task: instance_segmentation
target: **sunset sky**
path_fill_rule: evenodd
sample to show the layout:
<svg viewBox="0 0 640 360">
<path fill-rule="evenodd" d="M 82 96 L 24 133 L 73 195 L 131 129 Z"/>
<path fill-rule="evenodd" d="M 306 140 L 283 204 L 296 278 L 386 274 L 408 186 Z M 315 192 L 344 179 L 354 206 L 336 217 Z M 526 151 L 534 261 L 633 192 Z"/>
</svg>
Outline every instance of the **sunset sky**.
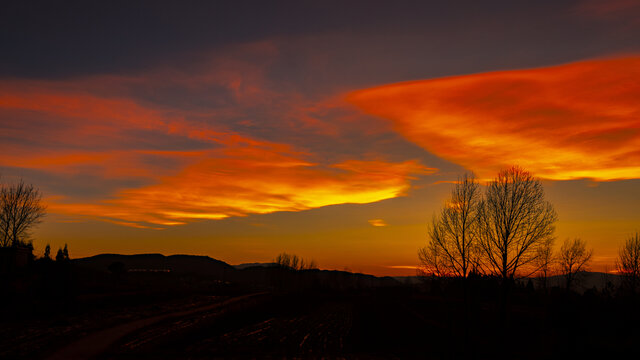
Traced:
<svg viewBox="0 0 640 360">
<path fill-rule="evenodd" d="M 166 1 L 50 2 L 19 1 L 3 5 L 0 20 L 0 174 L 6 183 L 21 178 L 41 188 L 47 207 L 47 217 L 32 234 L 37 255 L 48 242 L 55 250 L 67 242 L 72 258 L 107 253 L 202 254 L 231 263 L 269 262 L 282 250 L 315 260 L 321 268 L 357 271 L 380 275 L 414 275 L 418 248 L 427 244 L 427 223 L 441 207 L 458 175 L 470 170 L 485 181 L 507 166 L 520 165 L 542 179 L 546 194 L 558 212 L 557 241 L 579 236 L 594 248 L 593 270 L 612 270 L 619 245 L 640 227 L 640 0 L 576 1 L 466 1 Z"/>
</svg>

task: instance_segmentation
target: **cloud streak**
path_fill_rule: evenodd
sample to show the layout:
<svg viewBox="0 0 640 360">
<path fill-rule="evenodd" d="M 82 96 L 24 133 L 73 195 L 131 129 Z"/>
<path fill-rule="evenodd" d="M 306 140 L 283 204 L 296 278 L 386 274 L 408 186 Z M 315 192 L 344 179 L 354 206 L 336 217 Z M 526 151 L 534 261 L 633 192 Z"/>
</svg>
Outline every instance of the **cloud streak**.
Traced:
<svg viewBox="0 0 640 360">
<path fill-rule="evenodd" d="M 432 171 L 413 161 L 390 163 L 378 161 L 353 161 L 327 166 L 321 166 L 266 148 L 250 148 L 228 149 L 218 152 L 212 152 L 195 164 L 186 167 L 174 175 L 161 178 L 159 183 L 144 187 L 120 190 L 114 198 L 90 205 L 58 202 L 51 205 L 54 210 L 70 214 L 81 214 L 112 219 L 125 219 L 131 222 L 164 225 L 177 225 L 196 220 L 269 213 L 279 211 L 299 211 L 329 205 L 347 203 L 369 203 L 402 195 L 408 190 L 410 175 Z"/>
<path fill-rule="evenodd" d="M 640 90 L 640 57 L 629 56 L 618 58 L 586 61 L 545 68 L 494 72 L 393 84 L 352 92 L 346 99 L 369 114 L 389 119 L 396 130 L 409 140 L 438 156 L 462 165 L 484 178 L 491 178 L 498 169 L 517 163 L 544 178 L 556 180 L 587 178 L 601 181 L 640 178 Z"/>
</svg>

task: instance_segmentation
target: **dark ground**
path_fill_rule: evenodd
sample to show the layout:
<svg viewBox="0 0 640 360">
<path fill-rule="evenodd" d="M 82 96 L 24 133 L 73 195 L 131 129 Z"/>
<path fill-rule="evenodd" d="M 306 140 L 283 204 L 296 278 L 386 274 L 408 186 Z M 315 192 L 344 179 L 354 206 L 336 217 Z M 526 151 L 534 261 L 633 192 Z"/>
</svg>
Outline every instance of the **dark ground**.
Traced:
<svg viewBox="0 0 640 360">
<path fill-rule="evenodd" d="M 392 359 L 522 359 L 595 357 L 614 358 L 640 356 L 640 302 L 637 298 L 594 289 L 580 294 L 556 288 L 546 291 L 534 290 L 531 286 L 515 285 L 510 289 L 506 317 L 501 316 L 500 287 L 494 279 L 478 279 L 469 284 L 466 307 L 460 282 L 446 281 L 409 285 L 371 280 L 338 273 L 296 272 L 266 269 L 243 273 L 235 283 L 209 277 L 168 273 L 91 273 L 83 268 L 47 267 L 12 279 L 14 293 L 4 297 L 0 309 L 0 359 L 53 359 L 95 358 L 104 359 L 307 358 Z M 39 285 L 43 279 L 60 286 Z M 247 278 L 264 280 L 244 282 Z"/>
<path fill-rule="evenodd" d="M 573 301 L 548 306 L 513 304 L 509 315 L 507 331 L 502 331 L 494 304 L 478 304 L 467 322 L 463 319 L 462 302 L 414 292 L 406 289 L 387 289 L 347 294 L 286 294 L 258 293 L 246 295 L 174 300 L 152 306 L 114 309 L 103 317 L 88 313 L 71 317 L 63 324 L 55 323 L 49 328 L 46 321 L 32 324 L 18 337 L 7 327 L 3 327 L 2 358 L 26 358 L 171 359 L 236 358 L 353 358 L 357 359 L 416 358 L 432 359 L 491 358 L 528 359 L 541 358 L 574 358 L 581 355 L 616 357 L 628 350 L 635 350 L 638 337 L 637 317 L 629 316 L 625 318 L 612 306 L 597 303 L 576 307 Z M 470 340 L 465 342 L 465 329 Z M 121 318 L 111 317 L 117 313 Z"/>
</svg>

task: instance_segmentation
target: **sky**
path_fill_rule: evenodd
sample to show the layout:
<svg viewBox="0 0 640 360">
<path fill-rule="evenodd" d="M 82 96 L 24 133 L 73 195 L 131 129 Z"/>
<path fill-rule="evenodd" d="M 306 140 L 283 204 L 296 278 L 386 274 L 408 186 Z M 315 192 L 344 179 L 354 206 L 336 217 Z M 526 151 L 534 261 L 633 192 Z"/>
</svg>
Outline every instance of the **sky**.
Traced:
<svg viewBox="0 0 640 360">
<path fill-rule="evenodd" d="M 4 183 L 22 178 L 41 189 L 48 215 L 32 234 L 36 255 L 49 243 L 55 249 L 67 243 L 72 258 L 107 253 L 201 254 L 231 263 L 268 262 L 284 251 L 315 260 L 321 268 L 356 271 L 380 275 L 414 275 L 418 249 L 427 243 L 427 225 L 446 199 L 457 177 L 471 171 L 484 182 L 511 165 L 521 165 L 543 181 L 546 196 L 559 214 L 555 232 L 558 244 L 567 238 L 583 238 L 594 250 L 592 270 L 612 271 L 619 246 L 640 227 L 640 0 L 579 1 L 204 1 L 180 2 L 158 1 L 22 1 L 5 4 L 0 15 L 0 170 Z"/>
</svg>

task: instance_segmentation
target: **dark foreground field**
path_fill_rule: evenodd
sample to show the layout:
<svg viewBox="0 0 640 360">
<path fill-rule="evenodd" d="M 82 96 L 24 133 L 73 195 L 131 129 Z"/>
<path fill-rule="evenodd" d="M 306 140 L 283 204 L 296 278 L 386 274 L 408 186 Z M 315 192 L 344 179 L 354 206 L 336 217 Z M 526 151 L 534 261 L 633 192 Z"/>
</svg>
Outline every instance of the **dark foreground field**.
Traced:
<svg viewBox="0 0 640 360">
<path fill-rule="evenodd" d="M 235 296 L 205 297 L 167 301 L 164 307 L 160 304 L 120 309 L 103 317 L 93 314 L 78 315 L 64 323 L 33 323 L 16 338 L 9 328 L 3 328 L 2 358 L 40 358 L 63 359 L 87 358 L 106 359 L 180 359 L 231 358 L 354 358 L 358 359 L 409 358 L 444 359 L 471 358 L 504 358 L 517 359 L 550 358 L 574 358 L 580 355 L 620 356 L 626 351 L 637 351 L 638 328 L 625 328 L 636 323 L 630 318 L 616 318 L 621 314 L 612 307 L 607 314 L 597 302 L 588 306 L 592 309 L 558 304 L 551 306 L 513 306 L 509 315 L 507 331 L 503 331 L 500 321 L 496 321 L 496 308 L 490 304 L 479 304 L 465 322 L 460 302 L 401 289 L 381 291 L 366 291 L 347 294 L 290 294 L 256 293 Z"/>
<path fill-rule="evenodd" d="M 640 355 L 640 303 L 637 297 L 617 293 L 610 288 L 592 289 L 579 294 L 559 288 L 535 290 L 532 284 L 513 284 L 509 290 L 507 311 L 503 312 L 500 284 L 490 277 L 472 280 L 465 288 L 460 282 L 444 280 L 408 284 L 394 280 L 341 272 L 321 271 L 293 271 L 275 268 L 261 268 L 234 270 L 219 264 L 225 272 L 215 272 L 218 267 L 194 267 L 180 271 L 182 265 L 159 258 L 173 271 L 145 272 L 101 271 L 106 266 L 100 263 L 93 269 L 76 265 L 44 265 L 10 278 L 12 293 L 5 293 L 0 311 L 0 359 L 189 359 L 234 358 L 465 359 L 522 359 L 595 357 L 614 358 Z M 139 269 L 141 265 L 128 260 L 128 269 Z M 158 264 L 146 264 L 147 268 L 162 269 Z"/>
<path fill-rule="evenodd" d="M 616 356 L 635 348 L 639 333 L 632 334 L 619 328 L 625 320 L 606 319 L 606 314 L 571 314 L 555 315 L 574 323 L 563 325 L 540 309 L 530 308 L 517 308 L 511 312 L 507 331 L 503 331 L 493 315 L 493 309 L 475 312 L 472 320 L 465 321 L 460 311 L 462 304 L 422 295 L 403 294 L 402 290 L 394 292 L 380 292 L 345 295 L 322 296 L 296 295 L 281 296 L 262 294 L 216 309 L 163 321 L 128 334 L 114 343 L 98 358 L 147 359 L 171 358 L 186 359 L 225 358 L 356 358 L 360 359 L 409 358 L 444 359 L 470 358 L 507 358 L 511 359 L 570 358 L 580 355 Z M 598 323 L 592 323 L 599 316 Z"/>
</svg>

